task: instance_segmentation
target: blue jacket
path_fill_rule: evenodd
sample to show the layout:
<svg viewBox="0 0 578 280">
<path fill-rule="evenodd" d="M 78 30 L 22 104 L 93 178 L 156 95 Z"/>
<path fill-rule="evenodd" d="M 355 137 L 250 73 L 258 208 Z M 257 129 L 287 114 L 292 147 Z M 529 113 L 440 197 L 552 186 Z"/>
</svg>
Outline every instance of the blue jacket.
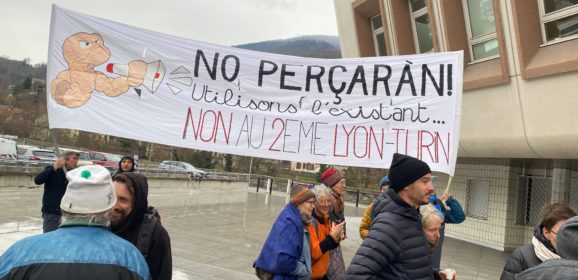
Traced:
<svg viewBox="0 0 578 280">
<path fill-rule="evenodd" d="M 452 196 L 450 196 L 446 203 L 450 210 L 445 209 L 442 204 L 441 199 L 440 201 L 434 193 L 430 199 L 430 203 L 435 206 L 437 210 L 441 213 L 442 217 L 444 217 L 444 223 L 457 224 L 461 223 L 466 220 L 466 216 L 459 202 Z"/>
<path fill-rule="evenodd" d="M 0 279 L 81 279 L 85 280 L 102 279 L 133 279 L 138 280 L 149 279 L 149 272 L 147 264 L 142 255 L 132 244 L 116 236 L 107 229 L 102 227 L 74 226 L 62 226 L 58 230 L 47 233 L 29 237 L 21 240 L 12 245 L 0 258 Z"/>
<path fill-rule="evenodd" d="M 304 232 L 305 228 L 299 211 L 297 207 L 290 202 L 281 212 L 274 223 L 259 255 L 253 265 L 254 266 L 274 274 L 274 279 L 298 279 L 298 276 L 291 274 L 296 271 L 299 261 L 302 257 L 304 242 Z"/>
</svg>

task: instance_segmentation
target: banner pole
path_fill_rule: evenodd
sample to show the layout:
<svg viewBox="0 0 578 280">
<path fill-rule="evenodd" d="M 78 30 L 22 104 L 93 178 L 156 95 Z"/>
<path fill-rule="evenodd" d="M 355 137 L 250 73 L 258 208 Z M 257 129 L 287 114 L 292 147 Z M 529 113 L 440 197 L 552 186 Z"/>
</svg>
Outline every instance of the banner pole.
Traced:
<svg viewBox="0 0 578 280">
<path fill-rule="evenodd" d="M 58 146 L 57 140 L 56 131 L 55 129 L 49 129 L 52 141 L 52 143 L 54 147 L 54 151 L 57 157 L 60 157 L 60 152 Z"/>
<path fill-rule="evenodd" d="M 444 192 L 450 193 L 449 192 L 453 178 L 453 176 L 450 176 L 445 190 Z"/>
</svg>

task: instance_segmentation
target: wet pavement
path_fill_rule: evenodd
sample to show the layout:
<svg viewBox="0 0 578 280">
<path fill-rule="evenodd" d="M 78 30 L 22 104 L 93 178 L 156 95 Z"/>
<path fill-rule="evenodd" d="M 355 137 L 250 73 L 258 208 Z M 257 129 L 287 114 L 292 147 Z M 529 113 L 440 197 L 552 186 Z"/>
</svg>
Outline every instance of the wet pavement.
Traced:
<svg viewBox="0 0 578 280">
<path fill-rule="evenodd" d="M 149 204 L 157 207 L 162 216 L 162 222 L 171 236 L 173 257 L 174 279 L 256 279 L 252 263 L 258 254 L 273 222 L 286 203 L 287 199 L 284 193 L 276 192 L 269 196 L 250 188 L 245 191 L 215 192 L 213 196 L 240 196 L 241 199 L 222 199 L 220 203 L 205 204 L 195 198 L 195 193 L 185 188 L 151 188 L 149 195 Z M 0 254 L 16 241 L 27 236 L 41 233 L 41 217 L 40 213 L 42 188 L 14 188 L 0 188 L 0 208 L 4 212 L 0 217 Z M 450 267 L 456 270 L 460 279 L 498 279 L 505 262 L 507 253 L 446 237 L 443 250 L 442 267 Z M 358 227 L 364 208 L 358 208 L 348 205 L 346 210 L 348 237 L 342 244 L 345 263 L 348 264 L 361 243 L 358 233 Z"/>
</svg>

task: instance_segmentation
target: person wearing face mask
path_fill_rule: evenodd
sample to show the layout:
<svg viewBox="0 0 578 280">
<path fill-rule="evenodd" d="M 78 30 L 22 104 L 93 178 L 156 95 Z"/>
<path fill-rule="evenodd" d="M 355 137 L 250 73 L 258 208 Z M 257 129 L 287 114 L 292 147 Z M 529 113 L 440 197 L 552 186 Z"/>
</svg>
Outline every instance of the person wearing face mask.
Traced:
<svg viewBox="0 0 578 280">
<path fill-rule="evenodd" d="M 513 251 L 506 263 L 501 276 L 500 280 L 511 280 L 516 279 L 515 275 L 540 264 L 548 260 L 560 259 L 556 248 L 557 244 L 557 233 L 561 225 L 567 220 L 577 215 L 577 212 L 566 204 L 562 203 L 554 203 L 545 205 L 542 211 L 542 221 L 534 230 L 531 244 L 520 247 Z"/>
<path fill-rule="evenodd" d="M 327 275 L 330 263 L 330 251 L 338 247 L 343 237 L 343 223 L 332 225 L 329 219 L 329 212 L 331 201 L 331 190 L 322 184 L 319 184 L 312 189 L 315 196 L 315 208 L 313 212 L 313 219 L 311 224 L 307 227 L 310 237 L 311 257 L 313 265 L 311 278 L 312 280 L 323 279 L 329 279 Z"/>
</svg>

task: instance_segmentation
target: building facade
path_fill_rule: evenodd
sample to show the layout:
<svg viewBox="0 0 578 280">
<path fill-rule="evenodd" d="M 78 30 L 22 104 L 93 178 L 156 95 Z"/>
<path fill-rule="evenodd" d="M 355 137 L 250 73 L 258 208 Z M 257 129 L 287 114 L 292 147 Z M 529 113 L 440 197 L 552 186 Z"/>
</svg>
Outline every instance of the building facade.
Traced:
<svg viewBox="0 0 578 280">
<path fill-rule="evenodd" d="M 578 105 L 578 2 L 567 0 L 334 0 L 343 57 L 387 56 L 464 50 L 464 69 L 462 115 L 458 161 L 450 192 L 461 202 L 467 215 L 466 221 L 459 225 L 447 225 L 446 235 L 500 250 L 510 250 L 530 241 L 533 227 L 541 220 L 541 209 L 544 204 L 552 202 L 566 202 L 578 209 L 578 115 L 574 111 Z M 449 177 L 441 175 L 437 188 L 443 189 Z"/>
</svg>

